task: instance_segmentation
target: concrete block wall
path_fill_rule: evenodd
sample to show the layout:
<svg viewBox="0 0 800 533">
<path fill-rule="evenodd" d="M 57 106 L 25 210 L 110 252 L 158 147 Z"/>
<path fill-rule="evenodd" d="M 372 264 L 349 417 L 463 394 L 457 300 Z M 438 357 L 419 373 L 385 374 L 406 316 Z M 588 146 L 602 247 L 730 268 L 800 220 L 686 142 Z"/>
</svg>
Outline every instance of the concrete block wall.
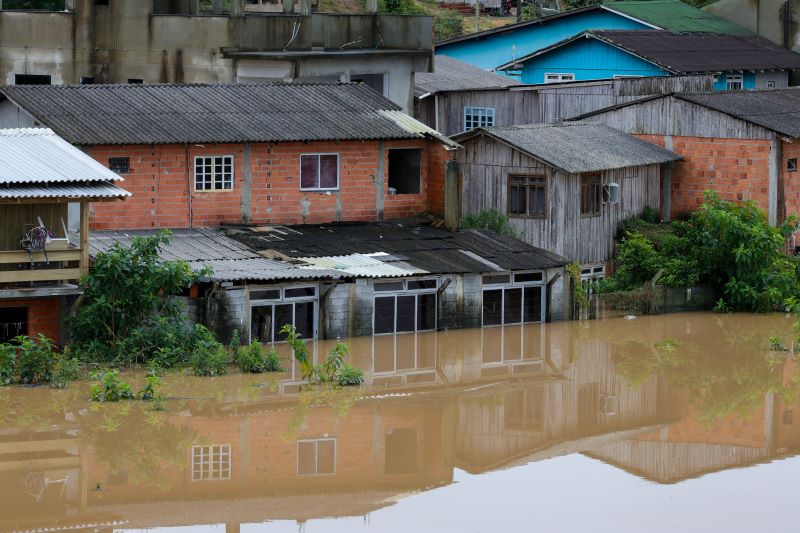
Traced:
<svg viewBox="0 0 800 533">
<path fill-rule="evenodd" d="M 560 268 L 558 269 L 548 269 L 546 272 L 546 280 L 549 280 L 559 273 L 561 274 L 558 280 L 550 287 L 549 302 L 549 313 L 551 321 L 559 321 L 565 319 L 565 311 L 564 307 L 568 299 L 565 293 L 567 285 L 566 278 L 570 275 Z"/>
<path fill-rule="evenodd" d="M 350 312 L 351 292 L 355 285 L 347 283 L 340 283 L 334 287 L 320 307 L 324 310 L 324 315 L 321 320 L 323 329 L 320 333 L 320 337 L 324 336 L 327 338 L 344 338 L 350 336 Z M 322 292 L 326 290 L 327 287 L 323 287 Z"/>
<path fill-rule="evenodd" d="M 110 157 L 130 157 L 130 169 L 122 185 L 134 195 L 122 203 L 93 203 L 90 221 L 92 229 L 134 229 L 204 227 L 243 222 L 273 224 L 325 223 L 335 221 L 370 221 L 405 217 L 431 209 L 440 210 L 444 192 L 432 190 L 443 186 L 444 164 L 447 153 L 438 142 L 420 140 L 242 144 L 93 146 L 88 151 L 94 158 L 106 166 Z M 388 195 L 388 156 L 391 148 L 419 148 L 423 150 L 420 194 Z M 335 191 L 313 192 L 300 190 L 300 155 L 308 153 L 339 153 L 339 189 Z M 194 191 L 194 157 L 199 156 L 218 156 L 231 155 L 234 159 L 234 185 L 232 190 Z M 436 205 L 431 207 L 430 194 Z"/>
<path fill-rule="evenodd" d="M 249 338 L 249 301 L 246 287 L 223 288 L 213 296 L 209 306 L 209 314 L 206 320 L 209 327 L 217 336 L 220 341 L 224 343 L 228 342 L 234 329 L 238 329 L 242 343 L 247 343 Z"/>
<path fill-rule="evenodd" d="M 482 323 L 482 276 L 479 274 L 466 274 L 461 277 L 460 295 L 462 302 L 459 316 L 460 328 L 466 328 L 481 327 Z"/>
<path fill-rule="evenodd" d="M 351 318 L 352 330 L 353 336 L 372 335 L 373 331 L 374 292 L 372 284 L 368 279 L 355 279 L 354 304 L 352 307 L 354 314 Z"/>
</svg>

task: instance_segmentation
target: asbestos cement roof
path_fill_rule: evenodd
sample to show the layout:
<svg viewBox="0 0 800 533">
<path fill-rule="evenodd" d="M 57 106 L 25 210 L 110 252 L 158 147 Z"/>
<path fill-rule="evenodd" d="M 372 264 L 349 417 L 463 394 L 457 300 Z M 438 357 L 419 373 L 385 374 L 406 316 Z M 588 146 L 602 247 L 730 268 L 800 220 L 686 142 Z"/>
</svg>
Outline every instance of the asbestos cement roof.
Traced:
<svg viewBox="0 0 800 533">
<path fill-rule="evenodd" d="M 202 143 L 404 139 L 432 137 L 453 148 L 459 147 L 447 138 L 403 113 L 398 106 L 364 84 L 356 83 L 263 83 L 256 84 L 134 84 L 35 86 L 9 86 L 1 90 L 3 95 L 71 143 L 77 145 L 162 144 Z"/>
<path fill-rule="evenodd" d="M 670 162 L 682 159 L 679 155 L 650 143 L 605 125 L 577 123 L 558 123 L 473 129 L 454 137 L 461 143 L 482 135 L 487 135 L 547 164 L 568 173 L 596 172 Z"/>
<path fill-rule="evenodd" d="M 423 224 L 404 224 L 392 222 L 375 223 L 348 223 L 313 226 L 242 228 L 231 228 L 226 233 L 249 247 L 269 256 L 298 259 L 314 267 L 329 268 L 360 277 L 396 277 L 418 274 L 479 273 L 501 271 L 549 268 L 563 266 L 567 260 L 555 254 L 532 246 L 518 239 L 499 236 L 489 231 L 473 230 L 453 233 Z"/>
<path fill-rule="evenodd" d="M 720 91 L 704 93 L 676 94 L 675 97 L 715 110 L 793 138 L 800 138 L 800 88 L 793 88 L 749 91 Z"/>
<path fill-rule="evenodd" d="M 491 72 L 471 64 L 460 61 L 444 55 L 439 55 L 434 57 L 434 73 L 415 73 L 415 97 L 443 92 L 476 89 L 501 88 L 522 84 L 517 80 Z"/>
<path fill-rule="evenodd" d="M 75 199 L 88 198 L 106 199 L 127 197 L 131 194 L 113 184 L 124 180 L 122 178 L 77 148 L 71 145 L 47 128 L 18 128 L 14 129 L 0 129 L 0 199 L 55 198 Z"/>
<path fill-rule="evenodd" d="M 310 279 L 328 279 L 341 277 L 341 273 L 327 269 L 319 269 L 313 270 L 303 269 L 297 264 L 267 259 L 239 242 L 226 236 L 222 231 L 210 229 L 178 229 L 172 231 L 170 242 L 161 248 L 160 257 L 165 260 L 186 260 L 194 271 L 198 272 L 207 267 L 211 268 L 212 272 L 207 279 L 215 281 L 260 281 Z M 90 233 L 90 254 L 93 256 L 109 250 L 116 244 L 126 247 L 130 247 L 134 238 L 139 237 L 153 236 L 157 230 L 129 230 L 127 231 L 95 231 Z"/>
</svg>

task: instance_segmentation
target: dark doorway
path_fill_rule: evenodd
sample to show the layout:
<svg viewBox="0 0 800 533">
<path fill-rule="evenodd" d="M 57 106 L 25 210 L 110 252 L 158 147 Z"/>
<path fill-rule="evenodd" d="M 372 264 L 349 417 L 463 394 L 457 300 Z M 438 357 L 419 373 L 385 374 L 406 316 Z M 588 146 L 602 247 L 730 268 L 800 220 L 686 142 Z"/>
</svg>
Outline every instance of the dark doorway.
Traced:
<svg viewBox="0 0 800 533">
<path fill-rule="evenodd" d="M 0 307 L 0 343 L 4 343 L 8 342 L 18 335 L 28 335 L 28 307 Z"/>
<path fill-rule="evenodd" d="M 390 189 L 393 189 L 395 194 L 419 194 L 421 189 L 421 159 L 422 157 L 420 149 L 389 149 L 389 173 L 388 184 Z"/>
</svg>

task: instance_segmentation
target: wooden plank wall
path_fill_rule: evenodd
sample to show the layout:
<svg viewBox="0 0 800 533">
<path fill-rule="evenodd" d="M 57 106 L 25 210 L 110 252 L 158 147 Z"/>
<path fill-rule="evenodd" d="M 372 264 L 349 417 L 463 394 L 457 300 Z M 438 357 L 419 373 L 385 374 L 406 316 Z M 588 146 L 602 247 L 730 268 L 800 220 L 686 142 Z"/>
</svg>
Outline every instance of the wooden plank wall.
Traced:
<svg viewBox="0 0 800 533">
<path fill-rule="evenodd" d="M 65 224 L 67 223 L 67 204 L 63 203 L 59 204 L 54 203 L 50 204 L 0 204 L 0 250 L 11 251 L 20 249 L 20 241 L 26 232 L 39 223 L 36 217 L 41 217 L 46 226 L 53 232 L 56 237 L 63 237 L 63 231 L 61 223 L 62 217 Z"/>
<path fill-rule="evenodd" d="M 617 182 L 621 187 L 621 202 L 617 204 L 603 204 L 600 216 L 580 217 L 580 175 L 562 173 L 506 145 L 482 135 L 464 143 L 464 149 L 457 152 L 456 156 L 461 166 L 462 180 L 462 213 L 476 212 L 486 208 L 494 208 L 507 213 L 508 174 L 534 174 L 547 176 L 547 216 L 543 218 L 512 218 L 512 224 L 522 232 L 523 239 L 535 246 L 550 250 L 582 264 L 602 263 L 614 257 L 614 238 L 620 223 L 641 213 L 645 206 L 660 209 L 660 165 L 655 165 L 608 171 L 601 174 L 603 183 Z"/>
</svg>

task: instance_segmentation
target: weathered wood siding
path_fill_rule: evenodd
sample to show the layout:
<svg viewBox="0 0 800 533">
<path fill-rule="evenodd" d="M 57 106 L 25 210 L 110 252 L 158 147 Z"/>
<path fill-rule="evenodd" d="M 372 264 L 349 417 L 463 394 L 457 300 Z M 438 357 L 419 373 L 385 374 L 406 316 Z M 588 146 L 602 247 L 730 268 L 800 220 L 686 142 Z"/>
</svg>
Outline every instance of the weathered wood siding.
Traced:
<svg viewBox="0 0 800 533">
<path fill-rule="evenodd" d="M 457 152 L 462 174 L 462 213 L 475 212 L 487 208 L 494 208 L 506 213 L 508 203 L 508 178 L 510 174 L 534 174 L 547 176 L 546 218 L 511 218 L 512 224 L 521 231 L 524 239 L 532 245 L 547 249 L 584 264 L 605 262 L 614 256 L 614 238 L 621 221 L 639 215 L 645 206 L 660 209 L 660 166 L 656 165 L 601 172 L 602 183 L 618 183 L 621 188 L 621 201 L 617 204 L 603 204 L 600 216 L 584 217 L 580 216 L 580 175 L 560 172 L 506 145 L 486 136 L 479 136 L 464 143 L 464 149 Z"/>
<path fill-rule="evenodd" d="M 585 119 L 584 122 L 602 123 L 628 133 L 715 138 L 754 139 L 771 139 L 771 132 L 766 129 L 696 104 L 670 96 L 599 113 Z"/>
<path fill-rule="evenodd" d="M 35 226 L 39 225 L 37 217 L 41 217 L 44 224 L 49 229 L 58 237 L 63 237 L 62 220 L 67 224 L 67 204 L 28 204 L 0 205 L 0 250 L 7 251 L 19 250 L 21 240 L 26 232 Z"/>
</svg>

